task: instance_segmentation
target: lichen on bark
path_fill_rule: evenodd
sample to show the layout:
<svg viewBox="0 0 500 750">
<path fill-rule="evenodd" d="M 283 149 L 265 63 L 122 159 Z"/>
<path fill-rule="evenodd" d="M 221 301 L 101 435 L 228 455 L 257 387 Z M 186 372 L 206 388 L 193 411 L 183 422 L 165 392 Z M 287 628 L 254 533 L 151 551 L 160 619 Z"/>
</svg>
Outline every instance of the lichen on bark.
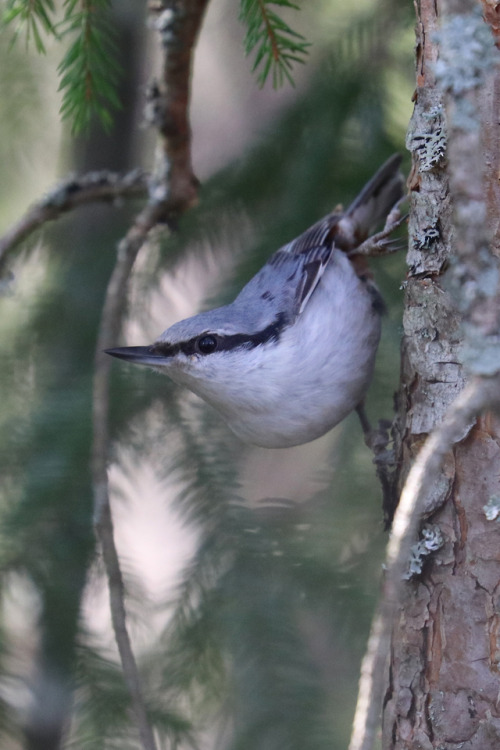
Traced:
<svg viewBox="0 0 500 750">
<path fill-rule="evenodd" d="M 473 1 L 421 0 L 417 4 L 417 82 L 414 113 L 406 142 L 413 156 L 413 169 L 409 181 L 412 202 L 401 380 L 394 440 L 401 468 L 399 481 L 402 486 L 417 452 L 473 372 L 485 375 L 499 333 L 498 274 L 494 253 L 498 246 L 499 209 L 498 192 L 499 143 L 497 113 L 499 77 L 490 61 L 488 82 L 481 76 L 488 66 L 467 64 L 467 74 L 475 75 L 470 88 L 476 99 L 465 106 L 469 118 L 475 119 L 477 131 L 470 131 L 471 122 L 453 120 L 454 92 L 443 52 L 443 26 L 454 22 L 456 34 L 462 33 L 461 55 L 465 62 L 475 54 L 465 46 L 479 43 L 471 22 L 485 25 Z M 445 544 L 424 563 L 422 574 L 406 583 L 394 625 L 384 704 L 383 750 L 492 750 L 500 747 L 499 665 L 500 595 L 500 527 L 498 519 L 486 511 L 493 498 L 500 496 L 500 420 L 486 414 L 467 426 L 461 439 L 446 456 L 440 477 L 427 495 L 423 517 L 439 527 Z M 468 306 L 466 295 L 477 282 L 485 287 Z M 487 44 L 487 33 L 478 26 L 480 43 Z M 476 200 L 477 214 L 464 210 Z M 461 160 L 462 177 L 458 180 L 457 160 Z M 481 242 L 488 256 L 481 256 Z M 479 220 L 484 202 L 483 224 Z M 485 346 L 489 359 L 481 356 Z M 464 339 L 468 344 L 464 359 Z"/>
</svg>

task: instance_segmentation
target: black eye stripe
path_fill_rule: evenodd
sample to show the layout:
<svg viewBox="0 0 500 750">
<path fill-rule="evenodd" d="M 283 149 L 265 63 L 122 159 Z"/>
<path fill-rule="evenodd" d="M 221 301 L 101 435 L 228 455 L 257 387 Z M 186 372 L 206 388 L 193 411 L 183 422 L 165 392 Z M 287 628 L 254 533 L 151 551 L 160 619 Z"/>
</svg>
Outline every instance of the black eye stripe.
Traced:
<svg viewBox="0 0 500 750">
<path fill-rule="evenodd" d="M 173 357 L 180 353 L 190 356 L 199 352 L 199 344 L 200 340 L 208 337 L 214 338 L 217 345 L 213 352 L 228 351 L 238 348 L 252 349 L 273 340 L 278 340 L 282 331 L 286 326 L 286 316 L 281 312 L 274 322 L 262 330 L 252 334 L 233 334 L 223 335 L 209 332 L 192 338 L 186 341 L 170 344 L 167 342 L 158 342 L 150 347 L 151 354 L 159 354 L 166 357 Z M 210 353 L 204 353 L 204 356 L 210 356 Z"/>
</svg>

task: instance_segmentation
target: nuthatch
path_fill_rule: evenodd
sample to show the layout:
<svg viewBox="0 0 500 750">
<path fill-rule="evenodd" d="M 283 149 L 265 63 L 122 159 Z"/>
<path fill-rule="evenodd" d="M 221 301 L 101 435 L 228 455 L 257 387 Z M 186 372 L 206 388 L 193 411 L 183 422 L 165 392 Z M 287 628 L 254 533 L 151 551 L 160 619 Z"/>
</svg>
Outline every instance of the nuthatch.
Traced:
<svg viewBox="0 0 500 750">
<path fill-rule="evenodd" d="M 370 276 L 358 271 L 350 258 L 378 223 L 384 220 L 402 197 L 403 186 L 399 168 L 401 158 L 396 154 L 382 166 L 345 212 L 331 213 L 290 243 L 279 249 L 242 290 L 232 303 L 176 323 L 169 328 L 150 346 L 109 349 L 107 353 L 130 362 L 149 366 L 189 389 L 217 409 L 234 433 L 244 441 L 269 448 L 289 447 L 313 440 L 328 432 L 362 402 L 371 379 L 380 335 L 382 300 Z"/>
</svg>

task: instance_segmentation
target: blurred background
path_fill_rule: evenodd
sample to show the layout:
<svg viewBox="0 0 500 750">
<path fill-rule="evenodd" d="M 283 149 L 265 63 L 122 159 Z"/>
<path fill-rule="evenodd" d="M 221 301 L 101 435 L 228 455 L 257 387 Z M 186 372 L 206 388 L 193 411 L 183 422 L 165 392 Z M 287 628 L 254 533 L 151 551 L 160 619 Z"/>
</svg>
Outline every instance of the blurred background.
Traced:
<svg viewBox="0 0 500 750">
<path fill-rule="evenodd" d="M 321 440 L 284 451 L 242 446 L 213 412 L 194 397 L 153 372 L 115 363 L 113 379 L 113 459 L 110 469 L 116 536 L 126 581 L 129 622 L 144 681 L 146 698 L 160 747 L 242 750 L 346 749 L 354 710 L 359 669 L 378 592 L 384 544 L 380 487 L 355 414 Z M 128 204 L 82 208 L 30 239 L 9 264 L 16 280 L 0 299 L 0 330 L 3 354 L 0 372 L 1 477 L 0 492 L 0 744 L 5 750 L 67 748 L 138 748 L 111 628 L 104 575 L 95 547 L 89 467 L 92 370 L 98 320 L 118 241 L 141 205 Z M 312 43 L 307 65 L 295 68 L 295 87 L 258 89 L 244 53 L 237 4 L 228 0 L 212 0 L 196 50 L 191 108 L 195 172 L 202 183 L 199 205 L 185 216 L 176 234 L 143 248 L 135 268 L 123 337 L 116 345 L 148 344 L 171 323 L 216 303 L 228 302 L 272 253 L 340 203 L 347 204 L 389 154 L 403 150 L 413 88 L 413 17 L 397 0 L 346 2 L 310 0 L 300 13 L 290 11 L 286 19 Z M 109 136 L 95 128 L 88 138 L 73 139 L 60 123 L 56 68 L 62 51 L 52 43 L 43 58 L 0 34 L 0 233 L 58 180 L 69 173 L 102 168 L 120 170 L 151 167 L 155 136 L 142 125 L 145 90 L 156 64 L 156 40 L 147 28 L 142 5 L 126 0 L 114 9 L 122 67 L 122 109 Z M 398 378 L 404 254 L 371 262 L 388 308 L 376 371 L 366 407 L 372 420 L 391 419 Z"/>
</svg>

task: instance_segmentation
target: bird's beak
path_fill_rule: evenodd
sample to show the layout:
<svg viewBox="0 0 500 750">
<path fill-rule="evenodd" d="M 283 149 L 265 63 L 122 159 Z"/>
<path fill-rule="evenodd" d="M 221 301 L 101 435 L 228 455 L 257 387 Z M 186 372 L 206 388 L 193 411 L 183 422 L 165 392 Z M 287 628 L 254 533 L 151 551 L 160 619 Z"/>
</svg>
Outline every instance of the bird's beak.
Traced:
<svg viewBox="0 0 500 750">
<path fill-rule="evenodd" d="M 105 353 L 114 357 L 136 364 L 148 365 L 154 367 L 159 365 L 166 360 L 162 354 L 153 352 L 151 347 L 140 347 L 126 347 L 109 349 L 105 350 Z"/>
</svg>

